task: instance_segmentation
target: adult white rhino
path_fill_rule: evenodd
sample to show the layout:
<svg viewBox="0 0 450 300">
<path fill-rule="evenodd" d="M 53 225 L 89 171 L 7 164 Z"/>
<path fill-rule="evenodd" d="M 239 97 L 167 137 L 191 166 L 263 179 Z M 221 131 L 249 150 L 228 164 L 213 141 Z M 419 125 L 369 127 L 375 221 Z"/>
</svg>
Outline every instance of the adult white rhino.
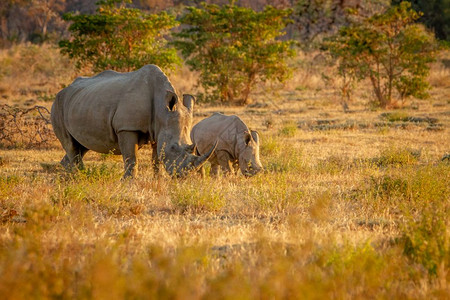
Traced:
<svg viewBox="0 0 450 300">
<path fill-rule="evenodd" d="M 121 73 L 109 70 L 92 77 L 79 77 L 70 85 L 59 92 L 51 109 L 51 120 L 55 134 L 60 141 L 66 153 L 61 162 L 67 169 L 76 166 L 83 167 L 82 159 L 88 150 L 104 153 L 111 153 L 123 156 L 125 171 L 124 177 L 134 176 L 136 172 L 136 157 L 137 151 L 143 144 L 151 143 L 153 150 L 153 160 L 156 171 L 159 160 L 163 162 L 168 173 L 174 176 L 185 176 L 189 171 L 198 169 L 212 154 L 214 147 L 202 156 L 192 155 L 194 148 L 190 143 L 189 135 L 192 124 L 194 97 L 185 94 L 181 104 L 170 81 L 160 68 L 154 65 L 147 65 L 136 71 L 128 73 Z"/>
</svg>

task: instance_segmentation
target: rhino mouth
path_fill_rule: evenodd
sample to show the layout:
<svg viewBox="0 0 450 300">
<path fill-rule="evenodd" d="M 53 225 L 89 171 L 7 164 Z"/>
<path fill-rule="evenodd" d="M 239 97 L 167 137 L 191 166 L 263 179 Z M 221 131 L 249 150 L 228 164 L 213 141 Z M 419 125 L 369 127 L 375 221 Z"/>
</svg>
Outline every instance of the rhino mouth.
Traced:
<svg viewBox="0 0 450 300">
<path fill-rule="evenodd" d="M 183 153 L 178 155 L 175 159 L 167 159 L 163 160 L 167 171 L 171 176 L 177 178 L 181 178 L 187 176 L 190 172 L 199 170 L 206 162 L 212 155 L 215 150 L 217 146 L 217 141 L 213 146 L 208 152 L 203 155 L 199 156 L 191 154 L 187 151 L 183 151 Z"/>
<path fill-rule="evenodd" d="M 263 171 L 265 169 L 261 168 L 251 168 L 250 166 L 250 168 L 243 170 L 242 174 L 246 177 L 251 177 Z"/>
<path fill-rule="evenodd" d="M 246 177 L 251 177 L 257 174 L 259 172 L 251 171 L 246 171 L 242 174 Z"/>
</svg>

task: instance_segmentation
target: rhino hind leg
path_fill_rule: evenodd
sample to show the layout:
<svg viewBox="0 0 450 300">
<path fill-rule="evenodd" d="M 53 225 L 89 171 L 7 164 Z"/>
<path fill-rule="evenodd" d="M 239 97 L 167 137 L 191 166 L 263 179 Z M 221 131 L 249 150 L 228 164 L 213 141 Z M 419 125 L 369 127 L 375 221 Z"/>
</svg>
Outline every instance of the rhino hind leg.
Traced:
<svg viewBox="0 0 450 300">
<path fill-rule="evenodd" d="M 118 139 L 120 150 L 122 154 L 124 163 L 125 172 L 123 178 L 133 177 L 136 176 L 137 170 L 137 161 L 136 156 L 138 148 L 139 136 L 138 132 L 128 131 L 123 131 L 118 133 Z"/>
<path fill-rule="evenodd" d="M 78 167 L 80 169 L 84 169 L 83 158 L 88 151 L 89 150 L 80 144 L 73 138 L 70 135 L 69 138 L 64 140 L 63 147 L 67 153 L 60 162 L 63 167 L 68 170 L 72 170 L 74 167 Z"/>
</svg>

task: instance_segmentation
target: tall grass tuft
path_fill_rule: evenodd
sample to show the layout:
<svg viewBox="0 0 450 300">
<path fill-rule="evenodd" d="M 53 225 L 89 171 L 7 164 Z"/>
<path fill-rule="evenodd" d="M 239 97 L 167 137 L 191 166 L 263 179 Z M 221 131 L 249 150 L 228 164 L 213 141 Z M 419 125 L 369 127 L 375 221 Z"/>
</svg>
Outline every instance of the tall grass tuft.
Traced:
<svg viewBox="0 0 450 300">
<path fill-rule="evenodd" d="M 399 167 L 403 166 L 416 164 L 420 155 L 420 151 L 414 151 L 412 150 L 393 147 L 388 147 L 390 148 L 383 149 L 378 157 L 374 158 L 373 162 L 380 167 L 385 167 L 390 166 Z"/>
<path fill-rule="evenodd" d="M 183 180 L 175 180 L 170 186 L 169 194 L 172 204 L 183 211 L 218 211 L 224 207 L 225 203 L 225 197 L 220 183 L 218 184 L 217 178 L 211 177 L 203 178 L 201 184 L 198 183 L 199 178 L 196 176 Z"/>
<path fill-rule="evenodd" d="M 414 262 L 419 263 L 431 274 L 436 275 L 439 269 L 450 264 L 450 235 L 448 229 L 450 225 L 449 217 L 450 211 L 450 202 L 449 198 L 450 192 L 450 166 L 445 164 L 439 164 L 413 168 L 415 167 L 404 168 L 401 172 L 371 178 L 368 196 L 369 202 L 375 211 L 383 210 L 396 212 L 403 221 L 399 222 L 400 236 L 399 240 L 403 248 L 404 254 Z"/>
<path fill-rule="evenodd" d="M 410 176 L 407 181 L 407 189 L 406 198 L 410 198 L 411 204 L 406 204 L 403 209 L 406 220 L 402 227 L 402 240 L 404 244 L 404 253 L 414 261 L 423 265 L 431 275 L 437 275 L 439 270 L 446 273 L 445 268 L 450 266 L 450 234 L 449 230 L 450 226 L 450 184 L 450 166 L 442 164 L 435 166 L 430 166 L 422 168 Z"/>
<path fill-rule="evenodd" d="M 294 122 L 290 121 L 288 122 L 283 123 L 282 127 L 279 131 L 278 133 L 280 136 L 289 137 L 294 137 L 296 134 L 298 130 L 298 128 L 296 124 Z"/>
<path fill-rule="evenodd" d="M 258 176 L 251 179 L 252 183 L 244 187 L 245 192 L 243 201 L 244 201 L 257 210 L 264 211 L 269 211 L 286 212 L 296 207 L 302 199 L 304 195 L 303 191 L 298 187 L 290 185 L 290 175 L 283 173 L 275 173 L 273 174 L 266 174 L 263 176 Z"/>
</svg>

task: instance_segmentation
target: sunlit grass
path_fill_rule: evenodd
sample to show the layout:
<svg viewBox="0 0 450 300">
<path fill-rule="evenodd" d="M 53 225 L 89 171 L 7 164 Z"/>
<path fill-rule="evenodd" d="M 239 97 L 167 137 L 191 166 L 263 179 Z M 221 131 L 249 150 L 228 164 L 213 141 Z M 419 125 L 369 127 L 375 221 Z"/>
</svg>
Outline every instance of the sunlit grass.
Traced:
<svg viewBox="0 0 450 300">
<path fill-rule="evenodd" d="M 163 172 L 153 175 L 150 147 L 139 150 L 139 172 L 135 179 L 122 181 L 123 165 L 121 157 L 88 153 L 85 158 L 85 169 L 68 172 L 57 164 L 64 154 L 61 148 L 43 150 L 0 149 L 0 299 L 103 299 L 107 298 L 158 299 L 280 299 L 447 299 L 450 292 L 448 288 L 449 261 L 450 167 L 448 160 L 440 161 L 450 148 L 448 104 L 443 90 L 435 90 L 432 101 L 417 101 L 417 109 L 395 111 L 379 126 L 381 111 L 371 111 L 361 102 L 350 103 L 351 113 L 344 113 L 323 84 L 312 82 L 323 91 L 294 88 L 307 85 L 298 80 L 289 91 L 281 91 L 274 104 L 262 96 L 255 100 L 268 105 L 254 108 L 199 106 L 196 110 L 198 120 L 218 110 L 239 115 L 250 127 L 259 130 L 261 138 L 261 159 L 265 170 L 254 177 L 234 176 L 205 177 L 195 174 L 184 179 L 172 179 Z M 391 125 L 418 114 L 438 118 L 444 129 L 431 132 L 424 127 L 396 127 Z M 337 127 L 323 132 L 309 126 L 318 120 L 339 120 L 343 125 L 348 118 L 367 127 Z M 11 85 L 7 92 L 8 101 L 21 92 Z M 12 72 L 10 63 L 2 61 L 7 71 Z M 187 80 L 182 86 L 188 89 L 192 84 Z M 41 102 L 49 103 L 41 93 Z M 52 82 L 50 92 L 57 90 Z M 25 95 L 35 94 L 27 89 Z M 434 98 L 440 106 L 433 106 Z"/>
</svg>

